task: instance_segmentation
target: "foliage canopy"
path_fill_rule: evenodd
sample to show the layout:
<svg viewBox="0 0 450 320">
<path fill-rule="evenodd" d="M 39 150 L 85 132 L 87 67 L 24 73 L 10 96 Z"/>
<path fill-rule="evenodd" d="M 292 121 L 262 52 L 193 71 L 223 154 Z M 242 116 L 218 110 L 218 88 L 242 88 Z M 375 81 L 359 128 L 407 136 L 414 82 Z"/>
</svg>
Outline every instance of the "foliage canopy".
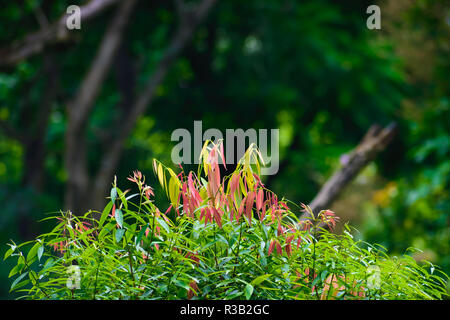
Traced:
<svg viewBox="0 0 450 320">
<path fill-rule="evenodd" d="M 145 183 L 145 177 L 137 170 L 128 179 L 137 185 L 138 193 L 129 194 L 130 190 L 122 191 L 114 181 L 109 201 L 102 213 L 90 211 L 82 216 L 76 216 L 67 211 L 56 217 L 58 224 L 51 232 L 40 236 L 35 241 L 16 245 L 13 241 L 5 255 L 18 260 L 9 274 L 15 278 L 10 289 L 24 293 L 23 298 L 44 299 L 372 299 L 441 299 L 445 293 L 445 283 L 432 264 L 430 272 L 407 255 L 390 258 L 382 247 L 354 240 L 348 225 L 342 235 L 330 233 L 338 218 L 329 210 L 322 210 L 316 217 L 307 205 L 298 205 L 276 195 L 264 186 L 259 177 L 261 158 L 257 149 L 250 147 L 233 173 L 224 177 L 220 176 L 219 164 L 223 157 L 222 144 L 205 143 L 198 172 L 177 173 L 154 160 L 154 170 L 172 205 L 164 213 L 155 205 L 153 189 Z M 307 219 L 298 219 L 298 212 L 306 212 L 311 216 Z"/>
</svg>

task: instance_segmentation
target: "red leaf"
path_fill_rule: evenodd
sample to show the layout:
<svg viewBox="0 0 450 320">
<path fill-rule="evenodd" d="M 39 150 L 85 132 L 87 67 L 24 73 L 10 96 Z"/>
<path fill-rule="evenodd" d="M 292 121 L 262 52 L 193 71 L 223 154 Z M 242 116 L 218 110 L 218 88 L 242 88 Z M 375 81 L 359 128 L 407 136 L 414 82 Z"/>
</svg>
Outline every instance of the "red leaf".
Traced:
<svg viewBox="0 0 450 320">
<path fill-rule="evenodd" d="M 264 198 L 264 194 L 262 189 L 261 188 L 258 192 L 256 199 L 256 207 L 258 211 L 261 210 L 263 203 Z"/>
<path fill-rule="evenodd" d="M 300 237 L 298 237 L 297 244 L 297 249 L 298 249 L 302 241 L 302 238 Z"/>
<path fill-rule="evenodd" d="M 241 202 L 240 207 L 239 205 L 238 213 L 236 219 L 237 217 L 237 220 L 238 222 L 243 212 L 244 207 L 245 203 L 245 199 L 246 201 L 245 197 Z"/>
<path fill-rule="evenodd" d="M 246 215 L 250 222 L 251 222 L 252 216 L 252 214 L 251 216 L 253 204 L 255 197 L 255 193 L 252 191 L 250 191 L 247 196 L 246 202 L 245 207 L 246 205 Z"/>
<path fill-rule="evenodd" d="M 190 288 L 187 294 L 187 298 L 190 299 L 192 299 L 195 294 L 196 296 L 199 292 L 200 291 L 197 284 L 193 279 L 189 284 Z"/>
<path fill-rule="evenodd" d="M 277 231 L 277 235 L 279 236 L 284 233 L 284 229 L 282 225 L 281 224 L 280 222 L 278 225 Z"/>
<path fill-rule="evenodd" d="M 279 255 L 282 255 L 282 249 L 281 245 L 277 240 L 276 243 L 276 250 Z"/>
<path fill-rule="evenodd" d="M 291 254 L 291 244 L 290 243 L 286 245 L 285 249 L 288 256 L 292 255 Z"/>
<path fill-rule="evenodd" d="M 220 154 L 223 164 L 226 170 L 226 164 L 224 150 L 223 146 L 223 142 L 221 142 L 220 145 Z"/>
<path fill-rule="evenodd" d="M 218 225 L 220 229 L 221 227 L 222 229 L 221 216 L 218 211 L 214 206 L 212 209 L 212 210 L 214 218 L 214 219 Z"/>
<path fill-rule="evenodd" d="M 233 174 L 232 179 L 230 185 L 230 192 L 233 197 L 236 190 L 237 190 L 239 185 L 240 173 L 236 174 Z"/>
<path fill-rule="evenodd" d="M 294 237 L 294 235 L 291 235 L 287 237 L 286 242 L 288 244 L 290 244 L 292 241 Z"/>
<path fill-rule="evenodd" d="M 271 240 L 268 251 L 268 255 L 270 256 L 274 248 L 275 244 L 274 240 Z"/>
<path fill-rule="evenodd" d="M 265 217 L 266 211 L 266 207 L 264 204 L 262 207 L 262 212 L 260 216 L 260 221 L 262 221 Z"/>
</svg>

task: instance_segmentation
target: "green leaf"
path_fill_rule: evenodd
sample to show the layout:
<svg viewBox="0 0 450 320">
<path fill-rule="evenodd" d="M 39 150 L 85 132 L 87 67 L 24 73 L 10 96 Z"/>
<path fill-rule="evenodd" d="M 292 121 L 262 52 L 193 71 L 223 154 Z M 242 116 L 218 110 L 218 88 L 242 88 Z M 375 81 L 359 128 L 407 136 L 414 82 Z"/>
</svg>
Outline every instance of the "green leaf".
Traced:
<svg viewBox="0 0 450 320">
<path fill-rule="evenodd" d="M 44 246 L 40 246 L 37 251 L 37 255 L 39 262 L 44 252 Z"/>
<path fill-rule="evenodd" d="M 120 228 L 124 227 L 123 226 L 123 214 L 121 210 L 120 209 L 116 209 L 115 212 L 115 219 Z"/>
<path fill-rule="evenodd" d="M 126 230 L 124 229 L 117 229 L 115 235 L 116 242 L 120 242 L 120 241 L 122 238 Z"/>
<path fill-rule="evenodd" d="M 112 202 L 109 202 L 105 207 L 102 213 L 98 226 L 98 228 L 101 228 L 103 225 L 110 212 L 112 208 L 113 204 Z"/>
<path fill-rule="evenodd" d="M 266 274 L 262 275 L 254 279 L 251 283 L 251 285 L 256 286 L 263 282 L 264 281 L 272 275 L 270 274 Z"/>
<path fill-rule="evenodd" d="M 9 274 L 8 277 L 9 278 L 13 276 L 22 270 L 25 266 L 24 264 L 18 263 L 17 265 L 13 267 L 13 270 L 12 268 Z"/>
<path fill-rule="evenodd" d="M 320 277 L 316 277 L 313 281 L 312 283 L 312 287 L 315 287 L 313 286 L 317 285 L 318 282 L 321 281 Z"/>
<path fill-rule="evenodd" d="M 22 279 L 26 276 L 27 276 L 28 272 L 29 271 L 25 272 L 15 279 L 11 286 L 10 290 L 13 290 Z"/>
<path fill-rule="evenodd" d="M 16 247 L 12 248 L 11 246 L 11 248 L 7 250 L 4 256 L 4 259 L 2 260 L 5 260 L 14 252 L 15 248 Z"/>
<path fill-rule="evenodd" d="M 117 197 L 117 190 L 114 186 L 111 190 L 111 194 L 110 192 L 111 198 L 111 202 L 114 203 Z"/>
<path fill-rule="evenodd" d="M 53 245 L 53 244 L 66 241 L 68 239 L 65 237 L 60 237 L 56 238 L 49 240 L 47 244 L 49 245 Z"/>
<path fill-rule="evenodd" d="M 41 270 L 40 272 L 39 270 L 39 274 L 42 274 L 47 270 L 51 268 L 52 268 L 55 263 L 54 259 L 50 257 L 51 258 L 48 258 L 44 264 L 44 266 Z"/>
<path fill-rule="evenodd" d="M 250 298 L 253 293 L 254 288 L 251 284 L 247 284 L 244 290 L 244 293 L 247 300 L 250 299 Z"/>
<path fill-rule="evenodd" d="M 189 284 L 184 281 L 177 279 L 173 281 L 174 284 L 179 287 L 183 288 L 187 290 L 191 289 L 190 288 Z"/>
<path fill-rule="evenodd" d="M 122 203 L 124 208 L 127 209 L 128 209 L 127 201 L 125 195 L 128 192 L 123 192 L 118 188 L 116 188 L 118 193 L 119 199 L 120 199 Z"/>
<path fill-rule="evenodd" d="M 266 255 L 262 256 L 261 256 L 260 260 L 262 267 L 266 267 L 267 265 L 267 260 L 265 256 Z"/>
<path fill-rule="evenodd" d="M 115 226 L 115 224 L 114 222 L 110 222 L 103 228 L 102 229 L 99 234 L 98 238 L 99 240 L 104 238 L 105 236 L 106 235 L 112 231 Z"/>
<path fill-rule="evenodd" d="M 144 225 L 136 238 L 135 244 L 138 245 L 141 240 L 145 232 L 148 228 L 148 224 Z"/>
<path fill-rule="evenodd" d="M 323 282 L 328 274 L 328 271 L 327 270 L 323 270 L 320 276 L 320 277 Z"/>
<path fill-rule="evenodd" d="M 132 238 L 136 232 L 136 228 L 137 226 L 136 224 L 132 224 L 129 228 L 128 227 L 125 235 L 126 237 L 126 242 L 128 243 Z"/>
<path fill-rule="evenodd" d="M 170 229 L 166 222 L 162 219 L 158 218 L 156 218 L 159 224 L 163 227 L 167 234 L 171 233 L 170 232 Z"/>
<path fill-rule="evenodd" d="M 31 261 L 36 255 L 37 251 L 41 245 L 38 241 L 30 250 L 27 255 L 27 261 Z"/>
</svg>

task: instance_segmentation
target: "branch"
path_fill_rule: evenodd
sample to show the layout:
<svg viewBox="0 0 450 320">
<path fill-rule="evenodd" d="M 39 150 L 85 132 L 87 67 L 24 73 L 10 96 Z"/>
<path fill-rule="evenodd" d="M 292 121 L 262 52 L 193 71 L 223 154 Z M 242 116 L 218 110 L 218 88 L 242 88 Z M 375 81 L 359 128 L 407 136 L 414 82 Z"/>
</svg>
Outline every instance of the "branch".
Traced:
<svg viewBox="0 0 450 320">
<path fill-rule="evenodd" d="M 36 120 L 34 130 L 30 133 L 36 137 L 44 137 L 48 124 L 52 108 L 53 103 L 57 98 L 61 90 L 60 83 L 60 74 L 59 65 L 55 62 L 54 55 L 50 52 L 45 52 L 43 55 L 44 70 L 47 81 L 46 86 L 45 92 L 42 99 L 41 106 L 39 109 L 35 119 Z"/>
<path fill-rule="evenodd" d="M 155 90 L 162 81 L 172 63 L 180 53 L 193 34 L 196 28 L 207 15 L 217 0 L 202 0 L 200 4 L 193 10 L 189 10 L 189 16 L 181 19 L 180 25 L 161 59 L 157 65 L 152 75 L 148 80 L 145 88 L 132 107 L 130 112 L 122 125 L 119 133 L 113 144 L 110 145 L 102 160 L 99 171 L 95 180 L 95 188 L 98 194 L 97 198 L 101 199 L 105 188 L 108 184 L 119 161 L 124 143 L 134 127 L 139 117 L 144 113 L 154 97 Z"/>
<path fill-rule="evenodd" d="M 24 169 L 22 179 L 22 185 L 33 187 L 37 192 L 41 191 L 44 183 L 44 163 L 46 152 L 46 146 L 45 141 L 48 124 L 54 102 L 56 100 L 60 90 L 59 81 L 60 74 L 58 66 L 51 51 L 46 51 L 43 55 L 43 71 L 46 78 L 45 90 L 42 96 L 41 101 L 37 109 L 31 116 L 34 120 L 34 123 L 29 125 L 24 133 L 26 136 L 24 143 Z"/>
<path fill-rule="evenodd" d="M 87 120 L 89 114 L 93 107 L 95 100 L 99 93 L 103 81 L 106 76 L 114 57 L 117 52 L 123 36 L 124 30 L 132 10 L 137 0 L 127 0 L 122 3 L 106 31 L 96 55 L 87 74 L 83 80 L 76 97 L 70 105 L 69 110 L 72 125 L 73 125 L 79 130 Z"/>
<path fill-rule="evenodd" d="M 66 20 L 68 15 L 64 14 L 55 22 L 49 26 L 26 36 L 21 40 L 5 48 L 0 48 L 0 65 L 13 65 L 33 55 L 40 53 L 49 43 L 56 42 L 63 42 L 69 39 L 68 33 L 69 31 L 66 26 Z M 92 0 L 85 5 L 80 7 L 82 21 L 86 22 L 99 14 L 112 5 L 118 2 L 118 0 Z"/>
<path fill-rule="evenodd" d="M 349 182 L 370 162 L 375 158 L 377 154 L 384 150 L 396 134 L 396 124 L 393 123 L 384 128 L 374 124 L 368 131 L 357 147 L 347 156 L 343 157 L 343 161 L 342 167 L 337 170 L 328 180 L 323 186 L 311 203 L 310 206 L 316 217 L 320 210 L 326 209 L 334 201 Z M 306 213 L 300 217 L 303 218 L 307 218 Z"/>
</svg>

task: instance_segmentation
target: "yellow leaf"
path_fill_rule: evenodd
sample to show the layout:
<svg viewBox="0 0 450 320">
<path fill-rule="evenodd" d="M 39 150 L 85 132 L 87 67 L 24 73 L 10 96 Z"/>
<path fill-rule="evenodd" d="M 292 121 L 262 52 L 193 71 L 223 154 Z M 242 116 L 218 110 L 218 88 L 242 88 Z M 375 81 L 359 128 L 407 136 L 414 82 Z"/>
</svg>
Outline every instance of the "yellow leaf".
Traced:
<svg viewBox="0 0 450 320">
<path fill-rule="evenodd" d="M 165 187 L 164 184 L 164 176 L 163 169 L 161 164 L 158 164 L 158 166 L 157 175 L 160 183 L 163 188 Z"/>
<path fill-rule="evenodd" d="M 169 181 L 169 197 L 174 209 L 178 207 L 178 203 L 179 187 L 179 182 L 176 176 L 171 176 L 171 177 Z"/>
</svg>

